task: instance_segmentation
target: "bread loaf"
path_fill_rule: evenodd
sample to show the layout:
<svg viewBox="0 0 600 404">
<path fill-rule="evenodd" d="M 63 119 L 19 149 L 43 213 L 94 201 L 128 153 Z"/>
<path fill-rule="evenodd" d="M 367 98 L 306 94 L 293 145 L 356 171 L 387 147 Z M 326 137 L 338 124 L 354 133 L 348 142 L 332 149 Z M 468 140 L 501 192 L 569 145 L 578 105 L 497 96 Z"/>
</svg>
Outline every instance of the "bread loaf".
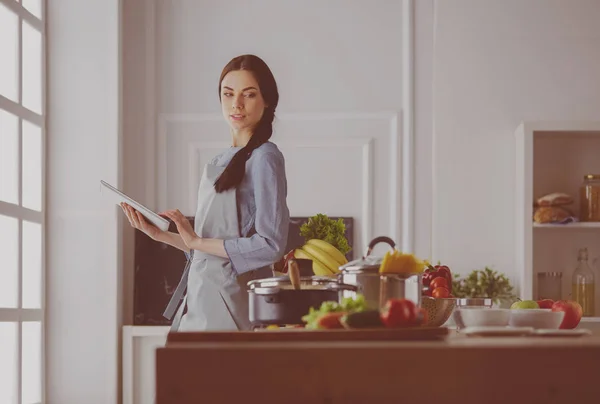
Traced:
<svg viewBox="0 0 600 404">
<path fill-rule="evenodd" d="M 537 206 L 543 207 L 556 206 L 563 206 L 571 204 L 575 201 L 573 199 L 570 195 L 563 193 L 558 193 L 554 193 L 548 194 L 537 199 Z"/>
<path fill-rule="evenodd" d="M 535 209 L 533 220 L 537 223 L 554 223 L 561 222 L 572 216 L 572 213 L 568 210 L 562 207 L 554 206 L 543 206 Z"/>
</svg>

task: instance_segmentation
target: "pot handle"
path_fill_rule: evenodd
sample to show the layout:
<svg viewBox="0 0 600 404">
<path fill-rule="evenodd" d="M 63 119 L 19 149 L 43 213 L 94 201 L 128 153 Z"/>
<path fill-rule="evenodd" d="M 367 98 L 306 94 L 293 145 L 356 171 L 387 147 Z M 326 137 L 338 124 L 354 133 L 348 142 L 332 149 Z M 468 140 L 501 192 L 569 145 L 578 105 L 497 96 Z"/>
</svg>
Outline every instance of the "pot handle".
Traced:
<svg viewBox="0 0 600 404">
<path fill-rule="evenodd" d="M 347 284 L 341 283 L 337 283 L 329 285 L 328 284 L 328 289 L 337 290 L 337 291 L 344 290 L 354 291 L 358 291 L 358 287 L 354 285 Z"/>
<path fill-rule="evenodd" d="M 295 290 L 300 290 L 301 288 L 300 277 L 299 271 L 298 264 L 295 259 L 290 259 L 288 263 L 288 275 L 290 279 L 290 281 L 292 285 Z"/>
<path fill-rule="evenodd" d="M 380 236 L 375 238 L 369 243 L 367 251 L 366 256 L 370 255 L 375 245 L 381 242 L 384 242 L 388 244 L 394 249 L 396 245 L 394 241 L 390 238 L 385 236 Z"/>
</svg>

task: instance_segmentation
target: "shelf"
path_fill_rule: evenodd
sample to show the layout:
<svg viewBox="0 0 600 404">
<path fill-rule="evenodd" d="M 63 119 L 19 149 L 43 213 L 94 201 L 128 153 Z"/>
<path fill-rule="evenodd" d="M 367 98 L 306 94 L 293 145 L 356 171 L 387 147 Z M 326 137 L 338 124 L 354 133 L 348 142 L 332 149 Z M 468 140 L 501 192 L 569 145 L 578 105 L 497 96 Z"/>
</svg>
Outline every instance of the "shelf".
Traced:
<svg viewBox="0 0 600 404">
<path fill-rule="evenodd" d="M 600 121 L 592 122 L 546 122 L 524 122 L 515 131 L 516 144 L 515 195 L 515 270 L 520 298 L 525 300 L 532 299 L 537 293 L 537 272 L 563 272 L 563 277 L 561 285 L 564 298 L 568 298 L 571 287 L 570 281 L 572 272 L 577 265 L 577 255 L 580 248 L 588 248 L 590 263 L 596 271 L 600 265 L 595 264 L 600 256 L 600 230 L 600 222 L 579 222 L 564 224 L 541 224 L 532 222 L 535 199 L 548 194 L 558 192 L 565 193 L 573 197 L 574 201 L 568 208 L 574 217 L 580 216 L 580 188 L 585 174 L 600 173 Z M 591 317 L 580 320 L 595 327 L 600 326 L 600 317 Z M 600 314 L 600 295 L 597 291 L 595 310 Z"/>
<path fill-rule="evenodd" d="M 576 228 L 580 229 L 585 228 L 600 228 L 600 222 L 574 222 L 576 223 L 562 224 L 549 224 L 533 223 L 533 228 Z"/>
</svg>

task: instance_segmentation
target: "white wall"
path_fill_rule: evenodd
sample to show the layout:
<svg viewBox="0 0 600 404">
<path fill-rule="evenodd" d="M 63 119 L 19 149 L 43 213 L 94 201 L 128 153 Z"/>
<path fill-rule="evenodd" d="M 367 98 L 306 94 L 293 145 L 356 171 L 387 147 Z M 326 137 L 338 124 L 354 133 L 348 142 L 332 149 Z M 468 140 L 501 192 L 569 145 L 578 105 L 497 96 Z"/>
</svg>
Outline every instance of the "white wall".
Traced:
<svg viewBox="0 0 600 404">
<path fill-rule="evenodd" d="M 430 233 L 433 258 L 443 260 L 462 273 L 488 265 L 511 274 L 513 265 L 514 129 L 521 120 L 560 119 L 597 119 L 600 103 L 600 82 L 597 78 L 600 62 L 599 1 L 491 0 L 461 0 L 432 2 L 418 0 L 416 4 L 415 75 L 416 250 L 427 256 Z M 106 215 L 97 184 L 100 177 L 122 186 L 119 143 L 119 46 L 118 39 L 120 4 L 118 0 L 87 2 L 64 0 L 48 3 L 48 114 L 48 208 L 47 397 L 49 403 L 111 403 L 117 401 L 120 312 L 120 266 L 117 212 Z M 144 135 L 145 122 L 131 121 L 125 131 L 137 134 L 123 139 L 124 145 L 130 152 Z M 131 170 L 125 187 L 136 197 L 143 197 L 146 190 Z M 151 109 L 143 95 L 127 104 L 126 109 Z M 136 158 L 142 160 L 151 149 L 139 153 Z M 147 57 L 143 48 L 137 48 L 141 58 Z M 145 81 L 143 70 L 135 79 Z M 434 128 L 433 140 L 430 135 L 432 121 Z"/>
<path fill-rule="evenodd" d="M 372 236 L 389 235 L 401 245 L 404 240 L 412 240 L 406 218 L 412 219 L 413 204 L 405 204 L 403 178 L 407 172 L 402 147 L 411 130 L 407 123 L 412 120 L 407 82 L 412 81 L 407 61 L 411 61 L 409 23 L 413 0 L 383 1 L 369 13 L 363 12 L 371 8 L 360 1 L 306 1 L 302 3 L 261 0 L 248 7 L 247 2 L 241 1 L 221 5 L 208 1 L 163 2 L 155 0 L 128 0 L 124 5 L 124 190 L 151 208 L 158 210 L 178 208 L 188 215 L 195 211 L 197 187 L 203 163 L 229 145 L 230 135 L 220 112 L 216 86 L 221 69 L 232 56 L 253 52 L 264 58 L 274 71 L 281 94 L 273 140 L 286 156 L 286 172 L 288 180 L 288 204 L 293 217 L 317 214 L 352 216 L 355 221 L 355 255 L 361 256 Z M 131 324 L 134 256 L 133 233 L 127 225 L 124 229 L 125 320 Z M 303 16 L 315 16 L 310 35 L 298 35 L 306 26 Z M 431 62 L 424 58 L 423 78 L 431 83 Z M 430 217 L 430 205 L 423 204 L 418 211 Z M 432 28 L 425 30 L 431 49 Z M 421 1 L 419 5 L 428 5 L 430 17 L 432 1 Z M 267 17 L 263 10 L 268 10 L 278 18 Z M 280 32 L 275 40 L 271 40 L 273 31 Z M 212 38 L 220 37 L 218 46 Z M 414 146 L 423 148 L 423 141 Z"/>
<path fill-rule="evenodd" d="M 109 210 L 100 198 L 99 180 L 103 179 L 120 186 L 120 91 L 119 87 L 120 49 L 119 42 L 120 0 L 87 1 L 75 0 L 47 1 L 48 51 L 48 87 L 47 246 L 47 303 L 46 354 L 47 402 L 51 404 L 115 404 L 119 398 L 119 340 L 121 319 L 120 300 L 120 244 L 117 209 Z"/>
<path fill-rule="evenodd" d="M 146 176 L 154 174 L 156 160 L 151 157 L 155 155 L 154 146 L 154 106 L 155 100 L 152 91 L 154 87 L 153 74 L 154 68 L 153 45 L 146 27 L 146 20 L 152 19 L 151 11 L 146 10 L 149 2 L 144 4 L 144 0 L 128 0 L 123 3 L 122 31 L 123 61 L 122 65 L 123 81 L 123 171 L 123 191 L 152 209 L 157 207 L 152 203 L 155 199 L 154 188 L 147 186 Z M 123 324 L 133 324 L 134 269 L 135 248 L 134 229 L 125 220 L 122 232 L 123 264 Z"/>
<path fill-rule="evenodd" d="M 514 132 L 520 121 L 533 120 L 597 120 L 600 109 L 600 23 L 600 2 L 591 0 L 564 1 L 560 0 L 456 0 L 436 2 L 435 11 L 434 78 L 433 106 L 434 112 L 434 181 L 433 254 L 457 271 L 465 273 L 488 265 L 508 274 L 514 274 L 514 227 L 515 147 Z"/>
<path fill-rule="evenodd" d="M 414 36 L 413 43 L 414 51 L 413 55 L 414 71 L 414 97 L 412 101 L 414 106 L 414 152 L 413 162 L 414 172 L 414 193 L 413 197 L 414 209 L 414 253 L 420 257 L 431 258 L 432 250 L 432 216 L 433 202 L 432 198 L 433 188 L 432 152 L 433 110 L 433 56 L 434 34 L 434 0 L 419 0 L 414 2 Z"/>
</svg>

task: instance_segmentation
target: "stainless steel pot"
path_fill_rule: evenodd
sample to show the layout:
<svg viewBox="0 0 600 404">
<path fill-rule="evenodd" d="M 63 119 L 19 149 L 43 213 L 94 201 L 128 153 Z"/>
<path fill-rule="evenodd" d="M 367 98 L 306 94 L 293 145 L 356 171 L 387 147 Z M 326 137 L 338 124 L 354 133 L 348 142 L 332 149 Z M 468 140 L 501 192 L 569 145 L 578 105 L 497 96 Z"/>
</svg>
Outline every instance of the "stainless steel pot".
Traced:
<svg viewBox="0 0 600 404">
<path fill-rule="evenodd" d="M 324 301 L 340 301 L 342 292 L 358 290 L 355 286 L 340 283 L 334 278 L 328 277 L 306 276 L 295 278 L 299 281 L 295 286 L 289 276 L 278 277 L 254 280 L 248 283 L 249 301 L 249 318 L 254 328 L 269 325 L 298 325 L 303 324 L 302 317 L 308 313 L 311 307 L 318 309 Z"/>
<path fill-rule="evenodd" d="M 340 272 L 338 275 L 338 281 L 343 284 L 353 285 L 357 287 L 357 291 L 342 291 L 342 297 L 354 297 L 358 293 L 364 295 L 366 302 L 371 308 L 376 309 L 383 307 L 386 301 L 391 298 L 406 298 L 411 300 L 420 307 L 421 303 L 422 279 L 421 274 L 380 274 L 379 271 L 383 258 L 370 255 L 374 247 L 380 242 L 384 242 L 390 245 L 392 249 L 395 248 L 395 243 L 392 239 L 382 236 L 374 239 L 369 243 L 366 254 L 363 258 L 352 261 L 340 267 Z"/>
<path fill-rule="evenodd" d="M 383 307 L 389 298 L 405 298 L 414 302 L 417 306 L 421 307 L 422 285 L 422 274 L 388 274 L 386 275 L 380 275 L 380 286 L 379 307 Z"/>
</svg>

